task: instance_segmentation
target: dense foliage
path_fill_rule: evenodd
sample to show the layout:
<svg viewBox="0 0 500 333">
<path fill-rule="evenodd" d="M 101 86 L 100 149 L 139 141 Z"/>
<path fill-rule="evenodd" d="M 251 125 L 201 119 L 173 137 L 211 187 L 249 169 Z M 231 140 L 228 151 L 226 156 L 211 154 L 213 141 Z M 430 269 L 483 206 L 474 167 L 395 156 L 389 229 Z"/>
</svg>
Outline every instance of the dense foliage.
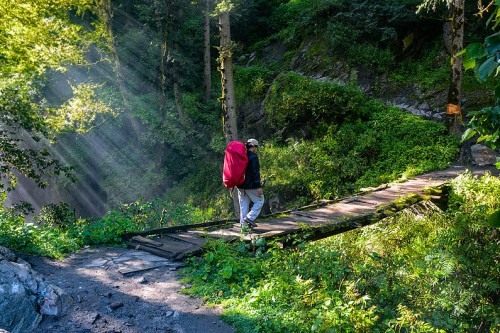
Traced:
<svg viewBox="0 0 500 333">
<path fill-rule="evenodd" d="M 451 182 L 450 208 L 444 212 L 436 208 L 432 209 L 424 216 L 407 211 L 376 225 L 329 238 L 315 243 L 303 244 L 292 250 L 285 251 L 272 246 L 268 252 L 262 251 L 263 243 L 257 239 L 253 244 L 255 252 L 249 252 L 246 244 L 225 244 L 217 241 L 210 245 L 201 259 L 193 258 L 187 271 L 191 294 L 205 297 L 211 303 L 220 303 L 226 307 L 225 318 L 243 332 L 437 332 L 468 332 L 472 331 L 495 332 L 500 328 L 498 299 L 500 271 L 498 254 L 499 246 L 486 222 L 488 215 L 500 207 L 500 178 L 489 176 L 478 178 L 466 174 Z"/>
<path fill-rule="evenodd" d="M 30 115 L 45 114 L 48 125 L 66 132 L 56 145 L 37 144 L 41 149 L 73 166 L 79 184 L 71 185 L 67 178 L 59 177 L 50 191 L 59 194 L 83 215 L 101 215 L 123 203 L 132 202 L 140 198 L 151 200 L 158 197 L 178 203 L 188 201 L 196 206 L 215 209 L 223 216 L 231 211 L 220 181 L 220 159 L 225 145 L 220 123 L 221 111 L 216 99 L 220 88 L 217 76 L 213 75 L 212 101 L 205 103 L 202 98 L 203 54 L 203 7 L 201 2 L 189 3 L 175 2 L 172 9 L 158 1 L 151 5 L 140 1 L 110 2 L 113 14 L 106 19 L 96 2 L 67 1 L 43 3 L 27 1 L 34 11 L 28 19 L 5 29 L 3 37 L 7 43 L 6 56 L 0 59 L 11 74 L 21 68 L 43 74 L 43 85 L 35 85 Z M 442 43 L 438 41 L 441 22 L 440 14 L 420 16 L 415 13 L 416 0 L 379 2 L 334 0 L 308 1 L 253 1 L 237 2 L 232 21 L 235 43 L 234 58 L 238 65 L 235 72 L 236 94 L 242 136 L 259 136 L 262 142 L 278 139 L 281 144 L 291 135 L 296 141 L 317 139 L 328 132 L 335 133 L 343 122 L 367 120 L 374 106 L 355 86 L 339 89 L 326 82 L 316 82 L 291 74 L 290 70 L 341 75 L 332 69 L 359 72 L 361 76 L 373 70 L 383 77 L 389 77 L 395 85 L 414 83 L 425 90 L 442 89 L 448 80 L 446 55 L 442 56 Z M 2 13 L 7 17 L 16 17 L 19 3 L 10 0 Z M 216 45 L 216 19 L 212 17 L 210 23 L 212 31 L 211 45 Z M 96 207 L 79 207 L 91 197 Z M 322 189 L 314 198 L 339 191 Z M 215 73 L 216 50 L 212 49 L 212 72 Z M 266 117 L 271 127 L 262 127 L 261 117 Z M 49 33 L 66 42 L 51 42 Z M 168 55 L 162 55 L 162 45 L 168 46 Z M 471 17 L 468 21 L 472 27 L 477 20 Z M 44 17 L 54 17 L 40 25 Z M 17 24 L 25 24 L 24 29 L 16 29 Z M 358 83 L 355 75 L 351 80 L 354 85 Z M 70 63 L 87 67 L 69 67 Z M 317 137 L 309 135 L 319 129 Z M 361 174 L 355 170 L 350 178 Z M 264 102 L 264 109 L 256 108 Z M 20 40 L 30 41 L 21 45 Z"/>
<path fill-rule="evenodd" d="M 356 87 L 323 82 L 317 82 L 294 73 L 288 73 L 274 81 L 266 102 L 266 109 L 272 130 L 276 133 L 275 144 L 268 143 L 261 151 L 263 168 L 268 175 L 274 175 L 267 190 L 270 195 L 279 195 L 287 202 L 299 200 L 304 204 L 313 200 L 335 198 L 357 190 L 361 187 L 373 186 L 413 176 L 427 171 L 444 168 L 455 158 L 458 152 L 458 140 L 446 134 L 446 130 L 443 125 L 411 115 L 372 99 L 366 98 Z"/>
</svg>

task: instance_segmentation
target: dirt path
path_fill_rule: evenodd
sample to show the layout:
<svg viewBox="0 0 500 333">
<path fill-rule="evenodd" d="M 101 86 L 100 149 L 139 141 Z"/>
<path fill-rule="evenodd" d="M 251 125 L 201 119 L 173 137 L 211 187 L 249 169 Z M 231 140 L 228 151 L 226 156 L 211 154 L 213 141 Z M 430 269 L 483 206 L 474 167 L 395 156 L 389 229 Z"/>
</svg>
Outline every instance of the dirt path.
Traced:
<svg viewBox="0 0 500 333">
<path fill-rule="evenodd" d="M 229 333 L 235 330 L 219 319 L 221 308 L 210 308 L 202 305 L 202 300 L 190 297 L 181 293 L 182 287 L 176 272 L 180 263 L 167 262 L 162 258 L 144 252 L 123 248 L 99 247 L 101 248 L 88 248 L 78 253 L 73 254 L 61 261 L 35 257 L 25 258 L 35 270 L 44 275 L 47 281 L 61 288 L 75 300 L 69 307 L 67 314 L 60 318 L 45 318 L 34 332 L 43 333 L 55 332 L 74 333 L 147 333 L 151 332 L 174 333 L 193 333 L 197 332 L 218 333 Z M 124 263 L 134 264 L 140 262 L 147 262 L 155 264 L 156 268 L 129 274 L 121 274 L 131 267 Z"/>
</svg>

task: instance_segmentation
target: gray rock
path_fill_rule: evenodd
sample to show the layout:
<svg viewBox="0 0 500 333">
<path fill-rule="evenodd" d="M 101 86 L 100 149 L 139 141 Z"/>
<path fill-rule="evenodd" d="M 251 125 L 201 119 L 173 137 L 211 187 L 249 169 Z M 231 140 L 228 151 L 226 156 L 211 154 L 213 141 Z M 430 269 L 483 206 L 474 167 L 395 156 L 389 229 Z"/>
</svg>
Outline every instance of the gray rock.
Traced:
<svg viewBox="0 0 500 333">
<path fill-rule="evenodd" d="M 13 253 L 3 248 L 0 257 L 0 314 L 0 328 L 14 333 L 23 332 L 21 333 L 29 332 L 35 329 L 42 320 L 43 315 L 54 316 L 60 316 L 64 314 L 72 302 L 71 297 L 63 292 L 60 288 L 46 283 L 41 275 L 34 271 L 28 263 L 21 259 L 15 257 Z"/>
<path fill-rule="evenodd" d="M 5 247 L 0 245 L 0 260 L 5 259 L 11 261 L 16 261 L 17 258 L 14 253 L 12 253 L 9 249 Z M 2 333 L 1 330 L 0 333 Z"/>
<path fill-rule="evenodd" d="M 471 146 L 471 154 L 473 163 L 478 165 L 481 166 L 491 165 L 495 164 L 497 160 L 495 152 L 490 148 L 486 146 L 480 144 L 476 144 Z"/>
<path fill-rule="evenodd" d="M 26 280 L 33 278 L 26 271 L 26 266 L 5 260 L 0 261 L 0 312 L 2 315 L 0 318 L 0 327 L 14 333 L 29 332 L 35 329 L 43 318 L 38 309 L 37 295 L 30 287 L 25 284 Z"/>
<path fill-rule="evenodd" d="M 117 301 L 118 302 L 114 302 L 109 305 L 109 309 L 110 307 L 111 311 L 113 311 L 117 310 L 117 309 L 122 307 L 125 305 L 121 302 Z"/>
</svg>

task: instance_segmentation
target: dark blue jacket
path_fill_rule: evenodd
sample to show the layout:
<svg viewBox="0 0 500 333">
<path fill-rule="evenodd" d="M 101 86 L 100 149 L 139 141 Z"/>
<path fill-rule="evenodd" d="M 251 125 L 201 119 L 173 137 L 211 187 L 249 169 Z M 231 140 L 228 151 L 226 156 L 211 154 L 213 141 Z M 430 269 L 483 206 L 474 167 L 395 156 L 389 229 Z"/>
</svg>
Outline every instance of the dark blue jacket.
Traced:
<svg viewBox="0 0 500 333">
<path fill-rule="evenodd" d="M 258 156 L 254 153 L 250 151 L 247 151 L 248 163 L 245 175 L 245 180 L 243 184 L 237 187 L 243 189 L 256 189 L 261 187 L 260 170 L 260 166 Z"/>
</svg>

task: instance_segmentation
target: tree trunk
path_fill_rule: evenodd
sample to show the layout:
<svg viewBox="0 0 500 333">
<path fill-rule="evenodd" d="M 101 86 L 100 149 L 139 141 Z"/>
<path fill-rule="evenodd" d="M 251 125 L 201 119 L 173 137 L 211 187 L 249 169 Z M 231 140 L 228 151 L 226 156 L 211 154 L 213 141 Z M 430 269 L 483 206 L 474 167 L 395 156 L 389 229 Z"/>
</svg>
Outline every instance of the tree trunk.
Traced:
<svg viewBox="0 0 500 333">
<path fill-rule="evenodd" d="M 211 93 L 211 57 L 210 29 L 210 0 L 206 0 L 204 14 L 204 100 L 205 104 L 209 104 Z"/>
<path fill-rule="evenodd" d="M 161 41 L 160 75 L 160 91 L 161 89 L 159 110 L 160 122 L 163 125 L 166 120 L 166 116 L 167 84 L 167 59 L 169 50 L 168 48 L 169 26 L 170 7 L 165 5 L 166 8 L 162 8 L 162 2 L 159 1 L 155 1 L 155 14 L 157 23 L 158 31 L 160 35 Z"/>
<path fill-rule="evenodd" d="M 169 45 L 170 29 L 172 22 L 172 11 L 174 0 L 167 0 L 163 1 L 159 0 L 154 1 L 156 19 L 158 31 L 161 39 L 160 77 L 160 89 L 159 112 L 159 127 L 162 128 L 166 125 L 167 119 L 167 97 L 168 85 L 167 81 L 168 77 L 168 67 Z M 156 171 L 160 173 L 164 165 L 167 147 L 164 141 L 160 136 L 157 143 L 157 150 L 155 164 Z M 163 191 L 161 184 L 159 184 L 157 190 L 159 192 Z"/>
<path fill-rule="evenodd" d="M 179 84 L 180 79 L 179 72 L 180 60 L 180 54 L 177 40 L 176 36 L 173 36 L 173 56 L 174 54 L 172 65 L 173 85 L 174 99 L 179 118 L 181 124 L 186 125 L 187 119 L 182 104 L 182 96 Z M 184 16 L 183 8 L 180 6 L 177 11 L 176 17 L 178 21 L 182 21 Z"/>
<path fill-rule="evenodd" d="M 459 137 L 461 137 L 461 104 L 461 89 L 463 73 L 462 64 L 463 66 L 463 61 L 462 56 L 457 56 L 455 55 L 463 49 L 464 27 L 464 0 L 454 0 L 451 8 L 452 12 L 452 29 L 451 52 L 451 62 L 450 83 L 448 93 L 448 101 L 446 115 L 449 131 Z"/>
<path fill-rule="evenodd" d="M 222 98 L 223 120 L 223 124 L 226 141 L 228 143 L 234 140 L 238 140 L 237 120 L 235 100 L 233 71 L 232 56 L 232 46 L 230 30 L 230 17 L 229 10 L 230 9 L 219 11 L 219 30 L 220 34 L 219 65 L 218 69 L 221 74 Z M 231 193 L 236 216 L 239 217 L 240 211 L 239 207 L 238 192 L 235 188 Z"/>
<path fill-rule="evenodd" d="M 223 121 L 224 131 L 227 143 L 234 140 L 238 140 L 237 122 L 233 72 L 232 53 L 232 45 L 230 31 L 230 16 L 228 10 L 220 12 L 219 17 L 220 44 L 219 69 L 221 76 L 222 95 Z"/>
</svg>

